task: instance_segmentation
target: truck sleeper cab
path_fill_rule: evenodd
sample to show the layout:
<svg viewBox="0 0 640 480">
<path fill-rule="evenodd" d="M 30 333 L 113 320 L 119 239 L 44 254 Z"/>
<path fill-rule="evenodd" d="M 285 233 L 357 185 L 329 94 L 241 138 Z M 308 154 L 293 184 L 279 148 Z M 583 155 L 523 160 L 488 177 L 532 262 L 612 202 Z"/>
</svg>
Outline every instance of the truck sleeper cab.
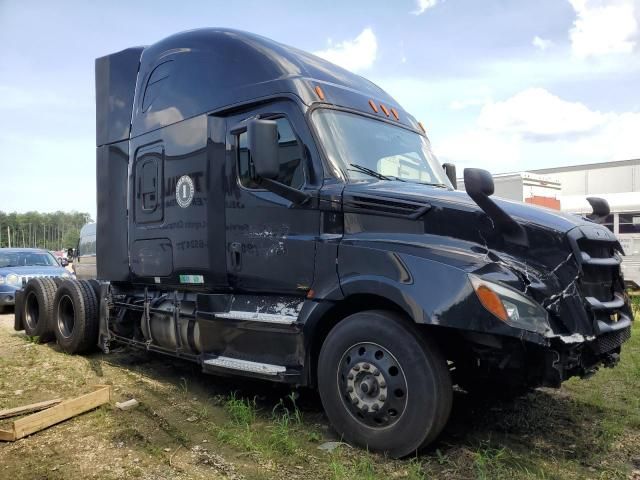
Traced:
<svg viewBox="0 0 640 480">
<path fill-rule="evenodd" d="M 492 198 L 493 184 L 485 171 L 466 169 L 465 192 L 454 191 L 455 169 L 438 165 L 422 126 L 378 86 L 317 57 L 252 34 L 226 29 L 203 29 L 173 35 L 153 45 L 125 50 L 96 60 L 98 221 L 97 226 L 97 275 L 102 285 L 65 281 L 67 297 L 96 307 L 95 317 L 58 307 L 51 322 L 59 342 L 70 353 L 86 348 L 87 340 L 70 341 L 78 335 L 97 335 L 97 343 L 105 353 L 117 342 L 198 362 L 207 373 L 244 375 L 318 388 L 329 420 L 344 440 L 396 456 L 406 456 L 434 440 L 446 424 L 451 408 L 453 383 L 470 390 L 501 384 L 500 389 L 558 385 L 571 376 L 590 374 L 601 365 L 613 366 L 630 331 L 632 315 L 620 275 L 621 246 L 607 229 L 588 219 Z M 82 321 L 91 327 L 80 332 Z"/>
</svg>

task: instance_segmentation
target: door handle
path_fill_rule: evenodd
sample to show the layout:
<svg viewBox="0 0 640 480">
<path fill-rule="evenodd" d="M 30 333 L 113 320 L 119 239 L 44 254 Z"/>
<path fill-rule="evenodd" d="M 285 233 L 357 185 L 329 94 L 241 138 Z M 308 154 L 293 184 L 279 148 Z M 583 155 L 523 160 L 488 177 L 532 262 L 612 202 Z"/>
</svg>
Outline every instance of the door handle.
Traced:
<svg viewBox="0 0 640 480">
<path fill-rule="evenodd" d="M 230 244 L 231 267 L 235 270 L 240 270 L 241 266 L 241 244 L 238 242 L 234 242 Z"/>
</svg>

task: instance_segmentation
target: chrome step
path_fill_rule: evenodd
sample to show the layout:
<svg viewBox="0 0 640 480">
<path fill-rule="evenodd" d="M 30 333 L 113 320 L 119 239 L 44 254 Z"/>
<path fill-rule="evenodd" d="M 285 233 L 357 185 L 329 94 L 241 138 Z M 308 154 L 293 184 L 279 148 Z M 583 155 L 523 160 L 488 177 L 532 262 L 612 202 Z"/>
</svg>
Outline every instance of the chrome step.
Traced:
<svg viewBox="0 0 640 480">
<path fill-rule="evenodd" d="M 215 357 L 217 358 L 208 359 L 203 362 L 205 365 L 224 368 L 232 370 L 242 371 L 266 375 L 275 376 L 286 372 L 286 367 L 282 366 L 256 362 L 221 356 Z"/>
<path fill-rule="evenodd" d="M 297 322 L 298 317 L 296 316 L 277 314 L 243 311 L 232 311 L 219 313 L 215 313 L 215 317 L 218 318 L 246 321 L 251 321 L 287 325 L 291 325 Z"/>
</svg>

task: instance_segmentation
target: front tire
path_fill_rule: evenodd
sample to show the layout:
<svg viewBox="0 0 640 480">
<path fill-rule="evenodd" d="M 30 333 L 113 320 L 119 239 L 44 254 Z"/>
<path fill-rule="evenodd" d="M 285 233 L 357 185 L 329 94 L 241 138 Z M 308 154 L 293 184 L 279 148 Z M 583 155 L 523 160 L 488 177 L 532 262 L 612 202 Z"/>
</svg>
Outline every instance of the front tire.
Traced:
<svg viewBox="0 0 640 480">
<path fill-rule="evenodd" d="M 432 340 L 423 336 L 416 326 L 400 315 L 387 311 L 367 311 L 354 314 L 341 321 L 328 335 L 322 347 L 318 364 L 318 384 L 324 409 L 335 430 L 347 441 L 374 451 L 384 451 L 395 457 L 404 457 L 431 443 L 441 431 L 449 417 L 452 400 L 452 386 L 446 361 Z"/>
</svg>

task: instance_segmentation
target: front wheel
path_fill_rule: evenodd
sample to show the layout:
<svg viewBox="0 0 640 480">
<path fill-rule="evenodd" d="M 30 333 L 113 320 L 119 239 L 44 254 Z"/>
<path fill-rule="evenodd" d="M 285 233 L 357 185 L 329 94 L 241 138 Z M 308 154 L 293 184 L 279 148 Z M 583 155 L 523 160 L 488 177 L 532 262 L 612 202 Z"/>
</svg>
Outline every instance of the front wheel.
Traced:
<svg viewBox="0 0 640 480">
<path fill-rule="evenodd" d="M 318 384 L 324 408 L 333 426 L 345 440 L 375 451 L 384 451 L 395 457 L 402 457 L 411 454 L 434 440 L 447 422 L 450 413 L 452 400 L 452 387 L 446 361 L 432 340 L 424 337 L 415 325 L 396 313 L 385 311 L 366 311 L 354 314 L 344 319 L 329 333 L 322 347 L 318 364 Z"/>
</svg>

